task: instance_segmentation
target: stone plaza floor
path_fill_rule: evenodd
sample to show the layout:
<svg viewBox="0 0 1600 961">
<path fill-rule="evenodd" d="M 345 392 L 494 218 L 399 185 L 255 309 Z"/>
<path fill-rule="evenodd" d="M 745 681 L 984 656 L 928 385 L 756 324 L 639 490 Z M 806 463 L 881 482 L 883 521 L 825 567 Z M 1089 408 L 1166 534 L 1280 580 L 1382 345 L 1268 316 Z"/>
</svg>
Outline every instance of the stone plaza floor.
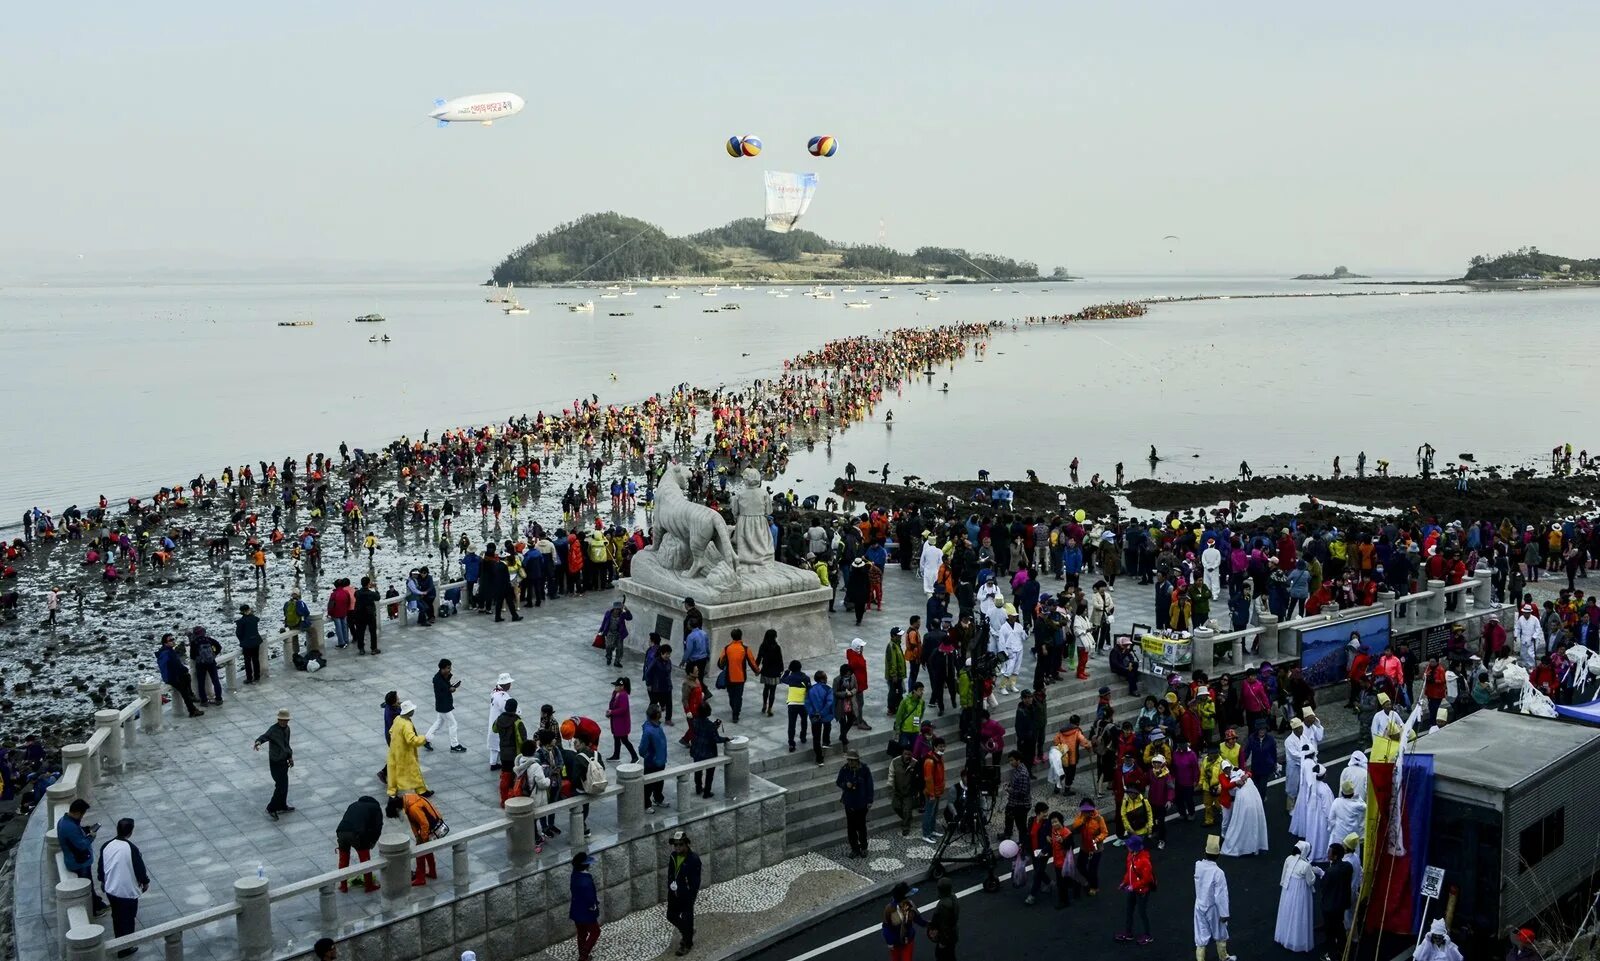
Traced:
<svg viewBox="0 0 1600 961">
<path fill-rule="evenodd" d="M 276 659 L 265 682 L 228 692 L 226 703 L 193 720 L 167 706 L 162 731 L 139 738 L 124 772 L 100 784 L 89 820 L 103 823 L 108 837 L 118 817 L 136 818 L 136 835 L 153 882 L 140 904 L 139 923 L 144 928 L 231 900 L 233 880 L 263 871 L 276 885 L 310 877 L 335 868 L 334 829 L 348 804 L 363 793 L 381 798 L 385 787 L 375 776 L 385 762 L 381 702 L 388 689 L 417 703 L 417 729 L 426 732 L 435 720 L 431 683 L 438 659 L 449 657 L 460 685 L 455 712 L 466 753 L 450 753 L 444 728 L 436 736 L 437 750 L 422 753 L 423 770 L 443 816 L 458 830 L 499 817 L 497 775 L 487 770 L 488 699 L 498 673 L 508 671 L 517 679 L 511 691 L 531 726 L 542 703 L 554 704 L 556 716 L 587 715 L 602 723 L 615 676 L 633 678 L 632 712 L 635 731 L 642 725 L 647 701 L 640 678 L 642 657 L 629 651 L 621 669 L 608 667 L 591 642 L 614 590 L 547 601 L 515 624 L 465 610 L 428 627 L 383 623 L 379 657 L 327 644 L 329 666 L 315 673 L 295 672 Z M 888 728 L 880 664 L 889 629 L 925 610 L 925 596 L 916 575 L 892 565 L 885 576 L 884 609 L 869 611 L 860 627 L 842 608 L 831 617 L 838 658 L 804 667 L 834 674 L 852 637 L 864 638 L 871 670 L 866 715 L 880 732 Z M 274 822 L 263 811 L 272 790 L 266 755 L 251 748 L 282 707 L 291 711 L 295 765 L 290 774 L 289 802 L 298 809 Z M 771 719 L 759 714 L 760 685 L 750 684 L 740 725 L 724 721 L 724 734 L 750 738 L 752 762 L 787 752 L 782 705 Z M 291 950 L 319 927 L 316 897 L 274 906 L 277 950 Z M 1118 625 L 1152 622 L 1152 591 L 1129 584 L 1119 595 Z M 339 896 L 342 917 L 378 912 L 381 896 L 352 893 Z M 615 804 L 599 803 L 590 818 L 597 837 L 614 825 Z M 18 929 L 19 956 L 31 957 L 48 932 Z M 687 749 L 676 743 L 682 720 L 668 731 L 671 764 L 688 762 Z M 187 943 L 188 957 L 211 957 L 204 935 Z M 1099 685 L 1107 675 L 1101 660 L 1091 681 L 1070 684 Z M 716 691 L 713 707 L 726 719 L 725 696 Z M 35 901 L 33 892 L 18 890 L 19 906 Z M 640 638 L 649 629 L 637 621 L 631 626 Z"/>
</svg>

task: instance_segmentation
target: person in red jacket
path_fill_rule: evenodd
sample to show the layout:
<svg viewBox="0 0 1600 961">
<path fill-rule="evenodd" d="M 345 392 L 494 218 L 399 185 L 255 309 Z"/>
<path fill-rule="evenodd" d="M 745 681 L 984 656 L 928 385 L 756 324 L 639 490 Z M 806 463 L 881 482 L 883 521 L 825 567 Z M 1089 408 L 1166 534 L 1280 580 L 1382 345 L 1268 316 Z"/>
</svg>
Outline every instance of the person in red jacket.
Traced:
<svg viewBox="0 0 1600 961">
<path fill-rule="evenodd" d="M 1437 657 L 1430 659 L 1423 675 L 1423 693 L 1428 702 L 1429 727 L 1447 693 L 1446 670 Z"/>
<path fill-rule="evenodd" d="M 854 696 L 855 704 L 855 727 L 865 730 L 872 730 L 871 725 L 867 723 L 864 711 L 864 699 L 868 684 L 867 663 L 864 655 L 865 643 L 861 638 L 855 638 L 846 653 L 846 662 L 855 676 L 856 688 Z"/>
<path fill-rule="evenodd" d="M 347 619 L 355 605 L 355 594 L 349 579 L 341 578 L 336 581 L 327 601 L 327 614 L 333 622 L 336 634 L 336 647 L 341 649 L 347 647 L 351 640 Z"/>
<path fill-rule="evenodd" d="M 1121 888 L 1127 894 L 1125 923 L 1122 931 L 1114 936 L 1117 942 L 1134 942 L 1141 945 L 1149 945 L 1153 940 L 1148 913 L 1148 898 L 1156 884 L 1152 861 L 1141 837 L 1131 834 L 1126 841 L 1127 854 Z M 1136 937 L 1133 933 L 1136 911 L 1146 933 Z"/>
</svg>

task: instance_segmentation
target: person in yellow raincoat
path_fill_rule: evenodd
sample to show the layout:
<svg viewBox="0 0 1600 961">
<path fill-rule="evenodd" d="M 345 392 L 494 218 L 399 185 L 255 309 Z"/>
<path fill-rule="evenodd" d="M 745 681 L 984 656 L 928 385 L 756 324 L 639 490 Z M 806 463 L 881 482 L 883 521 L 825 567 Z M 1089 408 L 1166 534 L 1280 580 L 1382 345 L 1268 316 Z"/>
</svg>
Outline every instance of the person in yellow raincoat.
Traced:
<svg viewBox="0 0 1600 961">
<path fill-rule="evenodd" d="M 1204 807 L 1204 824 L 1213 825 L 1218 817 L 1221 767 L 1224 762 L 1216 745 L 1209 745 L 1201 762 L 1199 786 Z"/>
<path fill-rule="evenodd" d="M 428 739 L 417 732 L 413 720 L 415 705 L 412 701 L 403 701 L 390 730 L 390 740 L 387 761 L 387 795 L 394 798 L 402 792 L 414 792 L 425 795 L 431 793 L 427 787 L 421 771 L 418 752 Z"/>
</svg>

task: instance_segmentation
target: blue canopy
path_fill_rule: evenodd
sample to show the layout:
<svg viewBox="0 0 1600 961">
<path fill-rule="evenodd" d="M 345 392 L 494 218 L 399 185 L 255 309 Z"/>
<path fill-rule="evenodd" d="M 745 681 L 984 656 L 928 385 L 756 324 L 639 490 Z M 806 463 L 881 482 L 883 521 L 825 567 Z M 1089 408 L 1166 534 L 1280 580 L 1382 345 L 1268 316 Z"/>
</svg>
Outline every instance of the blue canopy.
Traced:
<svg viewBox="0 0 1600 961">
<path fill-rule="evenodd" d="M 1583 704 L 1575 705 L 1556 705 L 1555 709 L 1561 716 L 1593 724 L 1600 724 L 1600 698 Z"/>
</svg>

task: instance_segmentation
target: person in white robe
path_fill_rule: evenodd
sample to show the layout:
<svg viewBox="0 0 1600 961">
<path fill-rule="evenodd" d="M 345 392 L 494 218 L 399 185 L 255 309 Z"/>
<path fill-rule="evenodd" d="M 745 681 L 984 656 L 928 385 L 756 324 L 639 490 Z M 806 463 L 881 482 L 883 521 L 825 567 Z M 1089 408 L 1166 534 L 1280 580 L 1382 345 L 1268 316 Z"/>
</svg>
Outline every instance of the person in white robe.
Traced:
<svg viewBox="0 0 1600 961">
<path fill-rule="evenodd" d="M 1356 750 L 1350 755 L 1340 777 L 1341 795 L 1345 784 L 1350 784 L 1354 790 L 1353 797 L 1364 803 L 1367 795 L 1367 769 L 1368 759 L 1366 753 L 1360 750 Z"/>
<path fill-rule="evenodd" d="M 1303 837 L 1313 852 L 1328 850 L 1330 839 L 1330 818 L 1333 799 L 1332 790 L 1324 780 L 1326 769 L 1324 765 L 1308 761 L 1303 767 L 1303 782 L 1299 807 L 1304 809 L 1306 817 L 1304 823 L 1306 833 Z"/>
<path fill-rule="evenodd" d="M 1247 856 L 1267 851 L 1269 847 L 1267 826 L 1263 802 L 1259 790 L 1246 772 L 1240 769 L 1232 769 L 1229 773 L 1229 790 L 1234 793 L 1223 835 L 1222 854 L 1230 856 Z"/>
<path fill-rule="evenodd" d="M 930 597 L 935 591 L 938 572 L 945 558 L 941 549 L 934 543 L 930 532 L 924 531 L 923 545 L 919 561 L 919 567 L 925 593 Z"/>
<path fill-rule="evenodd" d="M 495 723 L 504 712 L 505 705 L 510 696 L 510 689 L 515 679 L 507 672 L 501 672 L 491 693 L 489 705 L 487 736 L 490 770 L 496 770 L 502 763 L 499 750 L 500 739 L 494 728 Z M 508 766 L 515 758 L 504 760 Z"/>
<path fill-rule="evenodd" d="M 1329 807 L 1328 816 L 1328 839 L 1344 839 L 1353 833 L 1358 833 L 1364 830 L 1366 814 L 1366 806 L 1365 799 L 1354 794 L 1354 786 L 1348 782 L 1342 782 L 1340 787 L 1341 795 L 1333 799 Z"/>
<path fill-rule="evenodd" d="M 1235 961 L 1228 948 L 1230 907 L 1227 880 L 1216 860 L 1221 850 L 1221 838 L 1215 835 L 1207 836 L 1204 858 L 1196 862 L 1194 877 L 1195 897 L 1193 916 L 1196 961 L 1206 961 L 1206 949 L 1210 944 L 1215 943 L 1218 961 Z"/>
<path fill-rule="evenodd" d="M 1450 937 L 1444 919 L 1434 919 L 1428 932 L 1413 955 L 1414 961 L 1463 961 L 1463 954 Z"/>
<path fill-rule="evenodd" d="M 1207 538 L 1206 547 L 1202 552 L 1201 559 L 1205 584 L 1213 597 L 1220 597 L 1221 592 L 1220 579 L 1220 566 L 1222 558 L 1220 550 L 1216 547 L 1214 538 Z"/>
<path fill-rule="evenodd" d="M 1296 853 L 1286 858 L 1280 878 L 1280 896 L 1274 934 L 1274 941 L 1292 952 L 1310 952 L 1315 944 L 1314 917 L 1314 885 L 1323 872 L 1309 861 L 1310 846 L 1304 841 L 1296 842 Z"/>
<path fill-rule="evenodd" d="M 1290 719 L 1291 734 L 1284 740 L 1285 786 L 1287 809 L 1292 812 L 1295 808 L 1300 790 L 1302 760 L 1310 753 L 1314 753 L 1315 749 L 1305 738 L 1305 723 L 1299 718 Z"/>
</svg>

